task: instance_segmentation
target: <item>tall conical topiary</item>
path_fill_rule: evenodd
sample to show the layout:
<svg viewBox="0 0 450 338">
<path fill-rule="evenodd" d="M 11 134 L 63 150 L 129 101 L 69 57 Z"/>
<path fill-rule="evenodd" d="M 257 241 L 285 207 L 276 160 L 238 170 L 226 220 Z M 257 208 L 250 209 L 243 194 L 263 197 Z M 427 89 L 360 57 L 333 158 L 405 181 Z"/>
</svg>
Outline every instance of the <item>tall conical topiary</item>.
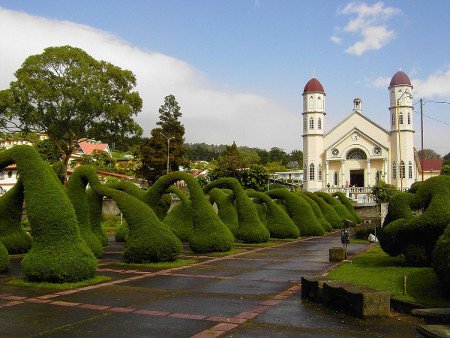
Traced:
<svg viewBox="0 0 450 338">
<path fill-rule="evenodd" d="M 353 216 L 341 202 L 337 199 L 333 197 L 329 194 L 324 192 L 318 191 L 314 193 L 321 198 L 328 204 L 332 206 L 336 211 L 338 215 L 341 219 L 343 221 L 348 220 L 350 221 L 354 224 L 352 225 L 356 224 L 356 220 Z"/>
<path fill-rule="evenodd" d="M 324 231 L 321 225 L 316 218 L 312 209 L 308 203 L 303 199 L 299 196 L 294 193 L 291 193 L 289 190 L 280 188 L 282 189 L 274 189 L 267 192 L 270 197 L 283 200 L 288 212 L 289 216 L 298 227 L 302 236 L 320 236 L 324 234 Z"/>
<path fill-rule="evenodd" d="M 328 232 L 329 231 L 333 230 L 332 226 L 331 225 L 326 219 L 323 215 L 320 208 L 316 202 L 313 199 L 306 195 L 302 193 L 298 192 L 295 193 L 307 201 L 311 207 L 317 219 L 322 226 L 324 230 Z"/>
<path fill-rule="evenodd" d="M 238 215 L 235 204 L 235 197 L 233 191 L 226 192 L 222 189 L 216 188 L 211 189 L 207 192 L 212 202 L 216 203 L 218 210 L 218 216 L 222 221 L 230 230 L 235 237 L 237 236 L 238 224 Z"/>
<path fill-rule="evenodd" d="M 340 201 L 347 209 L 353 217 L 355 220 L 357 224 L 359 224 L 363 222 L 363 220 L 362 218 L 355 210 L 350 199 L 347 197 L 346 197 L 344 193 L 340 192 L 336 192 L 331 195 L 333 196 L 338 197 Z"/>
<path fill-rule="evenodd" d="M 269 230 L 271 237 L 284 239 L 285 238 L 298 238 L 300 234 L 300 230 L 299 229 L 285 211 L 267 195 L 261 192 L 257 192 L 253 190 L 247 190 L 248 196 L 256 199 L 262 204 L 266 206 L 266 213 L 267 229 Z"/>
<path fill-rule="evenodd" d="M 32 247 L 32 238 L 21 228 L 21 223 L 23 208 L 24 194 L 23 183 L 20 177 L 15 186 L 10 189 L 7 193 L 0 197 L 0 243 L 3 243 L 10 254 L 18 254 L 27 252 Z"/>
<path fill-rule="evenodd" d="M 22 270 L 29 281 L 61 282 L 74 282 L 88 279 L 94 276 L 97 264 L 97 260 L 83 240 L 78 227 L 76 215 L 73 207 L 62 186 L 51 167 L 43 161 L 35 149 L 29 146 L 16 146 L 0 153 L 0 166 L 5 166 L 15 162 L 20 172 L 24 187 L 25 208 L 33 236 L 33 244 L 30 250 L 24 257 L 22 261 Z"/>
<path fill-rule="evenodd" d="M 321 198 L 315 194 L 311 192 L 306 192 L 307 191 L 303 192 L 303 194 L 309 197 L 316 202 L 325 218 L 330 224 L 333 228 L 333 229 L 337 229 L 342 228 L 344 224 L 343 220 L 339 216 L 333 207 L 327 203 Z"/>
<path fill-rule="evenodd" d="M 236 199 L 236 205 L 238 217 L 238 226 L 236 238 L 237 238 L 247 243 L 262 243 L 267 242 L 270 236 L 270 233 L 260 220 L 256 209 L 253 203 L 247 195 L 245 191 L 241 186 L 238 180 L 228 177 L 226 178 L 222 178 L 212 182 L 203 188 L 205 193 L 206 193 L 213 188 L 218 187 L 224 187 L 232 190 Z"/>
<path fill-rule="evenodd" d="M 192 208 L 191 203 L 188 197 L 180 190 L 174 187 L 169 187 L 166 191 L 166 193 L 171 193 L 175 194 L 179 199 L 181 201 L 172 208 L 162 222 L 183 242 L 188 242 L 193 232 L 193 221 Z"/>
<path fill-rule="evenodd" d="M 10 263 L 9 256 L 8 252 L 5 246 L 0 242 L 0 274 L 9 270 Z"/>
</svg>

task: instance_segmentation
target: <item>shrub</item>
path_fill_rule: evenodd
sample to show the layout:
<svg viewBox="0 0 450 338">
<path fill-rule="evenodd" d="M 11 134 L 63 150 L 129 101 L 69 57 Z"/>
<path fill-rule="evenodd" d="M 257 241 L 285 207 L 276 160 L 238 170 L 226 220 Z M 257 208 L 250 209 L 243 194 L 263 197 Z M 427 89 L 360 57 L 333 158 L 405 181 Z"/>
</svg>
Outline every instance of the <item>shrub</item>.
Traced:
<svg viewBox="0 0 450 338">
<path fill-rule="evenodd" d="M 290 192 L 286 189 L 277 189 L 266 192 L 270 197 L 283 200 L 287 210 L 289 216 L 300 230 L 300 235 L 305 236 L 319 236 L 324 234 L 324 231 L 321 225 L 316 218 L 312 209 L 308 202 L 296 194 Z"/>
<path fill-rule="evenodd" d="M 212 182 L 203 188 L 204 192 L 206 193 L 214 187 L 225 187 L 231 189 L 235 195 L 238 218 L 238 226 L 236 238 L 237 238 L 247 243 L 262 243 L 267 242 L 270 236 L 269 232 L 260 220 L 256 209 L 253 203 L 239 183 L 236 179 L 229 177 L 225 178 L 222 178 Z"/>
<path fill-rule="evenodd" d="M 355 211 L 353 206 L 351 200 L 345 196 L 346 195 L 341 192 L 336 192 L 331 195 L 338 197 L 340 201 L 346 208 L 350 213 L 352 215 L 356 222 L 356 224 L 359 224 L 363 222 L 363 220 L 361 216 Z"/>
<path fill-rule="evenodd" d="M 378 204 L 385 203 L 389 202 L 392 197 L 399 192 L 396 187 L 390 184 L 385 183 L 384 181 L 380 181 L 373 187 L 372 194 L 374 199 Z"/>
<path fill-rule="evenodd" d="M 177 181 L 181 180 L 185 181 L 189 192 L 192 209 L 193 231 L 192 235 L 189 240 L 190 247 L 195 252 L 201 253 L 229 251 L 233 245 L 234 241 L 234 237 L 228 228 L 218 217 L 213 207 L 208 201 L 207 197 L 203 193 L 197 181 L 191 175 L 181 172 L 173 172 L 159 178 L 148 191 L 144 200 L 149 201 L 153 203 L 157 203 L 168 187 Z"/>
<path fill-rule="evenodd" d="M 10 254 L 18 254 L 27 252 L 32 247 L 32 239 L 24 230 L 21 225 L 21 222 L 24 196 L 23 181 L 19 178 L 15 186 L 13 187 L 0 198 L 0 215 L 2 215 L 0 219 L 0 241 L 6 248 Z"/>
<path fill-rule="evenodd" d="M 260 202 L 259 205 L 265 206 L 266 214 L 265 212 L 266 226 L 270 233 L 271 237 L 276 238 L 299 238 L 300 232 L 298 228 L 292 220 L 284 210 L 267 195 L 265 193 L 257 192 L 253 190 L 246 190 L 249 197 L 254 197 L 256 201 Z"/>
<path fill-rule="evenodd" d="M 342 228 L 344 224 L 343 220 L 339 216 L 333 207 L 328 204 L 321 198 L 315 194 L 314 193 L 305 191 L 306 192 L 303 192 L 304 195 L 309 197 L 316 202 L 325 218 L 331 225 L 333 229 L 337 229 Z"/>
<path fill-rule="evenodd" d="M 9 256 L 8 252 L 5 246 L 0 242 L 0 273 L 2 273 L 8 271 L 10 265 Z"/>
<path fill-rule="evenodd" d="M 105 232 L 102 226 L 102 208 L 103 196 L 96 193 L 90 188 L 86 192 L 86 196 L 89 209 L 89 215 L 91 230 L 97 237 L 100 241 L 103 246 L 108 246 L 108 237 Z"/>
<path fill-rule="evenodd" d="M 333 197 L 329 194 L 324 192 L 317 191 L 315 194 L 320 197 L 328 204 L 332 206 L 336 211 L 338 215 L 341 219 L 343 221 L 348 220 L 350 221 L 354 224 L 352 225 L 356 224 L 356 220 L 353 216 L 341 202 L 337 199 Z"/>
<path fill-rule="evenodd" d="M 126 222 L 123 222 L 123 223 L 117 226 L 116 229 L 115 236 L 115 240 L 118 242 L 127 242 L 127 239 L 129 234 L 129 230 L 127 225 Z"/>
<path fill-rule="evenodd" d="M 76 168 L 72 174 L 67 184 L 67 193 L 76 213 L 79 229 L 84 241 L 97 258 L 101 258 L 103 254 L 103 250 L 102 243 L 97 235 L 92 230 L 90 222 L 90 216 L 89 205 L 86 190 L 88 183 L 93 184 L 99 184 L 96 172 L 89 166 L 83 165 Z"/>
<path fill-rule="evenodd" d="M 184 193 L 180 190 L 173 187 L 171 187 L 166 190 L 167 193 L 172 193 L 177 195 L 180 200 L 180 202 L 173 207 L 166 216 L 163 221 L 179 240 L 183 242 L 188 242 L 193 232 L 192 206 L 190 201 Z"/>
<path fill-rule="evenodd" d="M 24 186 L 25 209 L 32 230 L 33 238 L 33 245 L 22 261 L 22 270 L 29 281 L 63 282 L 75 282 L 92 278 L 96 271 L 97 261 L 91 251 L 83 241 L 78 226 L 75 211 L 55 173 L 41 158 L 35 149 L 29 146 L 16 146 L 0 153 L 0 165 L 3 166 L 15 162 L 20 173 Z"/>
<path fill-rule="evenodd" d="M 440 237 L 437 242 L 433 252 L 433 267 L 440 280 L 448 287 L 450 283 L 450 223 L 444 233 Z"/>
<path fill-rule="evenodd" d="M 323 230 L 329 232 L 327 231 L 332 231 L 333 229 L 331 225 L 326 219 L 323 215 L 320 208 L 316 202 L 310 197 L 302 193 L 298 192 L 295 193 L 305 200 L 306 200 L 311 207 L 317 219 L 322 226 Z"/>
<path fill-rule="evenodd" d="M 235 237 L 237 236 L 238 224 L 238 216 L 235 204 L 235 197 L 233 191 L 226 192 L 222 189 L 214 188 L 207 192 L 212 202 L 216 203 L 218 210 L 218 216 L 222 221 L 230 230 Z"/>
</svg>

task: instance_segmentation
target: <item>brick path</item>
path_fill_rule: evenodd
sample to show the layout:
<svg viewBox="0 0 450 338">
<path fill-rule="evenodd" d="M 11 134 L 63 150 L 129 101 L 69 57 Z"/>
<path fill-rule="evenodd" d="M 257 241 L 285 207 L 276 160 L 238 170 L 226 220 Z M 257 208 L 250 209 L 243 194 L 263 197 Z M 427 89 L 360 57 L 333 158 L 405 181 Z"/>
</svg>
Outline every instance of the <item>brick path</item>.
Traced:
<svg viewBox="0 0 450 338">
<path fill-rule="evenodd" d="M 247 251 L 229 256 L 197 255 L 185 250 L 182 258 L 196 258 L 198 262 L 187 266 L 163 270 L 148 269 L 119 265 L 121 245 L 112 242 L 107 248 L 105 256 L 99 263 L 98 274 L 112 277 L 112 281 L 65 291 L 6 285 L 7 281 L 19 276 L 19 258 L 14 258 L 12 269 L 8 274 L 0 275 L 0 336 L 27 336 L 82 337 L 86 336 L 111 337 L 147 336 L 156 337 L 216 337 L 220 336 L 241 337 L 300 337 L 316 336 L 331 337 L 393 337 L 418 336 L 415 330 L 416 322 L 408 317 L 393 313 L 391 318 L 372 320 L 361 320 L 327 309 L 321 305 L 302 301 L 299 294 L 301 276 L 323 273 L 332 266 L 328 261 L 328 248 L 340 244 L 336 233 L 328 236 L 304 239 L 293 242 L 283 242 L 271 247 L 254 247 L 244 246 Z M 348 249 L 353 253 L 365 249 L 365 244 L 351 244 Z"/>
</svg>

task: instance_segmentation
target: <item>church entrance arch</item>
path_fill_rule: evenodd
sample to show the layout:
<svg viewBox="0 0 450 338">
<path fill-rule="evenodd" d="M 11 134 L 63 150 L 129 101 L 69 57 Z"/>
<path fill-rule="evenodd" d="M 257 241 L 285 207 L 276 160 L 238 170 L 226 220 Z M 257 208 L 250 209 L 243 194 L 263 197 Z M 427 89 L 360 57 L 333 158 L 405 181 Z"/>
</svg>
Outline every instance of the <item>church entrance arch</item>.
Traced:
<svg viewBox="0 0 450 338">
<path fill-rule="evenodd" d="M 353 187 L 364 187 L 364 170 L 350 170 L 350 186 Z"/>
</svg>

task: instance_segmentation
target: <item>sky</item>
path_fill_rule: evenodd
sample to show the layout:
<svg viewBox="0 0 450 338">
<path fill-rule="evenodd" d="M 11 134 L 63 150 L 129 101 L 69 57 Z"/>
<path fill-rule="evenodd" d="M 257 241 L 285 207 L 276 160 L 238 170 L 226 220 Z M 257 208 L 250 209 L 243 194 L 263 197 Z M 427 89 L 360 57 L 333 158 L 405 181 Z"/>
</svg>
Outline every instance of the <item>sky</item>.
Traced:
<svg viewBox="0 0 450 338">
<path fill-rule="evenodd" d="M 314 76 L 321 82 L 326 93 L 326 111 L 325 130 L 329 130 L 352 113 L 354 98 L 361 97 L 363 114 L 389 131 L 389 94 L 387 88 L 391 77 L 400 69 L 408 74 L 413 84 L 414 103 L 415 147 L 420 150 L 420 97 L 424 100 L 424 146 L 444 155 L 450 152 L 450 32 L 450 21 L 445 13 L 450 13 L 450 0 L 375 1 L 355 2 L 351 1 L 249 0 L 136 0 L 130 1 L 108 0 L 0 0 L 0 90 L 8 88 L 10 82 L 15 80 L 14 73 L 29 55 L 42 53 L 45 47 L 69 45 L 81 48 L 98 60 L 104 60 L 133 72 L 138 80 L 136 88 L 143 100 L 143 108 L 136 118 L 147 137 L 158 121 L 158 110 L 167 95 L 174 94 L 181 108 L 186 142 L 204 142 L 210 144 L 231 144 L 268 149 L 278 147 L 288 152 L 302 148 L 302 95 L 305 84 Z"/>
</svg>

